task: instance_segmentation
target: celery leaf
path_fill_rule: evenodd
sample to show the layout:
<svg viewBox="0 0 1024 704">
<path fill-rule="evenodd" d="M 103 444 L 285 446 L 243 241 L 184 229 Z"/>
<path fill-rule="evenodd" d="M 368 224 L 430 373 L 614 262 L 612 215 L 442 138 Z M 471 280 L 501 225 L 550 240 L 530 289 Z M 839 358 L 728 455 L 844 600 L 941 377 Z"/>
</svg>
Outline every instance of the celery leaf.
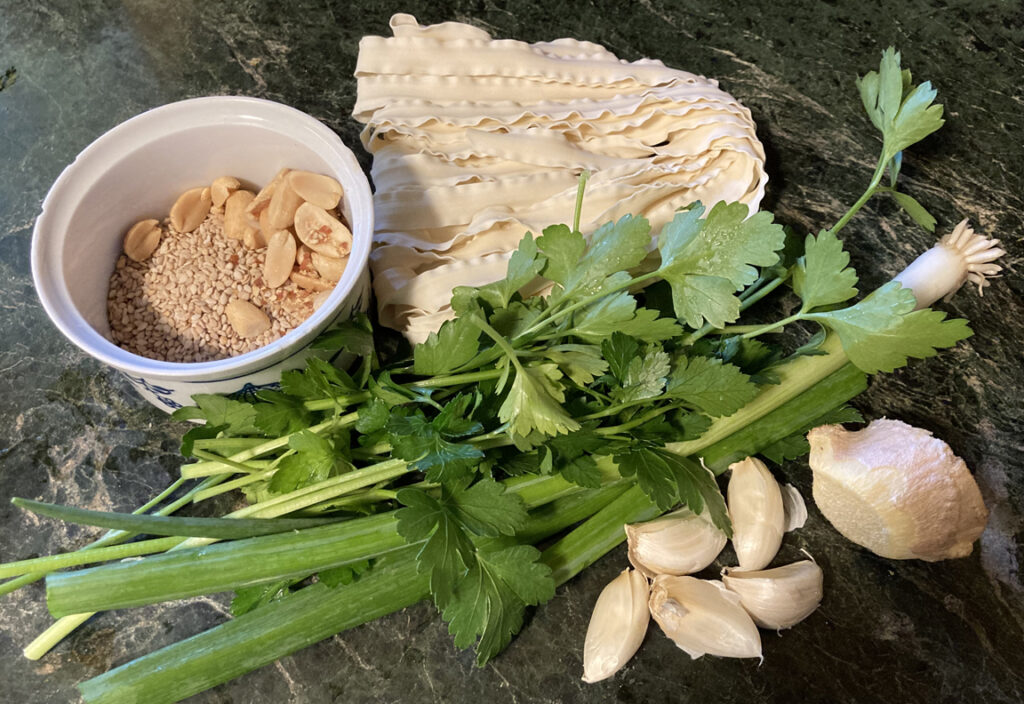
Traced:
<svg viewBox="0 0 1024 704">
<path fill-rule="evenodd" d="M 889 282 L 855 305 L 839 310 L 808 314 L 807 318 L 823 323 L 835 331 L 852 363 L 866 373 L 888 372 L 905 365 L 909 357 L 924 358 L 934 356 L 939 348 L 949 347 L 973 334 L 963 319 L 947 319 L 944 313 L 930 309 L 914 310 L 916 302 L 912 291 L 901 287 L 898 282 Z"/>
<path fill-rule="evenodd" d="M 732 294 L 754 282 L 758 276 L 756 266 L 771 266 L 779 260 L 777 252 L 785 245 L 785 233 L 782 227 L 772 222 L 771 213 L 759 212 L 749 217 L 746 204 L 720 202 L 715 205 L 703 220 L 704 206 L 698 203 L 685 212 L 680 213 L 662 229 L 658 242 L 662 263 L 658 273 L 671 284 L 675 314 L 693 328 L 699 328 L 705 319 L 713 326 L 719 327 L 736 319 L 740 311 L 739 299 Z"/>
<path fill-rule="evenodd" d="M 793 273 L 793 288 L 803 301 L 804 310 L 840 303 L 850 299 L 857 294 L 856 286 L 858 279 L 855 271 L 848 266 L 850 258 L 838 237 L 830 232 L 822 231 L 817 237 L 807 236 L 805 242 L 805 254 L 798 261 Z"/>
<path fill-rule="evenodd" d="M 567 225 L 562 224 L 550 226 L 544 229 L 542 236 L 537 239 L 537 244 L 547 259 L 547 264 L 542 273 L 547 278 L 565 287 L 570 272 L 575 268 L 586 249 L 586 241 L 580 233 L 571 231 Z"/>
</svg>

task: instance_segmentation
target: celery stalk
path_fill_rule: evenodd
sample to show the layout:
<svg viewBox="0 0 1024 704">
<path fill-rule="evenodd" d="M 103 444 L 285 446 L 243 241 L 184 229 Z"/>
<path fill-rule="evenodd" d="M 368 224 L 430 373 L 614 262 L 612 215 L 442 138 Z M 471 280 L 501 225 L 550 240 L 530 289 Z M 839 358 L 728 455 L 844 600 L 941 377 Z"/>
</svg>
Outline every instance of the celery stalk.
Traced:
<svg viewBox="0 0 1024 704">
<path fill-rule="evenodd" d="M 79 685 L 84 701 L 90 704 L 168 704 L 187 698 L 331 636 L 416 603 L 429 596 L 429 576 L 418 572 L 415 561 L 416 546 L 409 546 L 386 556 L 351 584 L 328 590 L 318 584 L 194 636 L 132 661 Z M 622 483 L 600 489 L 581 491 L 531 512 L 531 521 L 520 537 L 538 541 L 594 513 L 623 492 Z"/>
</svg>

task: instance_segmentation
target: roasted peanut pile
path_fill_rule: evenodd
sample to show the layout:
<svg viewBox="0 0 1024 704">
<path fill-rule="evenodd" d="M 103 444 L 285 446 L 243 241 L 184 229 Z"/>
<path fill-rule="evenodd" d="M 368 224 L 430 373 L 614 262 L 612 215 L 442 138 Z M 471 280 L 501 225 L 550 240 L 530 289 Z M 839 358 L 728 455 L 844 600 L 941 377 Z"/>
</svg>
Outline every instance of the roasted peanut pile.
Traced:
<svg viewBox="0 0 1024 704">
<path fill-rule="evenodd" d="M 284 169 L 258 194 L 242 189 L 238 179 L 222 176 L 209 187 L 194 188 L 182 194 L 163 223 L 155 219 L 142 220 L 126 232 L 124 248 L 109 282 L 108 317 L 113 341 L 127 351 L 156 360 L 176 362 L 205 362 L 250 352 L 286 334 L 304 321 L 329 294 L 343 273 L 351 247 L 351 234 L 338 213 L 342 189 L 336 180 L 321 175 Z"/>
</svg>

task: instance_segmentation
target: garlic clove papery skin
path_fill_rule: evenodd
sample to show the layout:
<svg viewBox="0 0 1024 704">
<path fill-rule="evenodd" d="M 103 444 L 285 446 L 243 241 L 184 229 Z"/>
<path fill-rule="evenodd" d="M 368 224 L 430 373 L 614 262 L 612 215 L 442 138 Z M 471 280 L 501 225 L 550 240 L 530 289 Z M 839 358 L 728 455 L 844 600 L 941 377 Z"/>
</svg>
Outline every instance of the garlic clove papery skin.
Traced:
<svg viewBox="0 0 1024 704">
<path fill-rule="evenodd" d="M 741 605 L 739 596 L 723 587 L 720 582 L 704 580 L 683 576 L 658 575 L 651 586 L 650 607 L 651 615 L 667 636 L 695 660 L 706 654 L 735 658 L 761 657 L 761 641 L 756 625 Z"/>
<path fill-rule="evenodd" d="M 727 540 L 727 536 L 702 514 L 698 515 L 687 509 L 682 509 L 649 522 L 625 525 L 625 531 L 627 536 L 629 561 L 644 575 L 652 579 L 659 574 L 684 575 L 698 572 L 712 563 L 723 549 Z"/>
<path fill-rule="evenodd" d="M 781 487 L 785 519 L 784 520 L 784 532 L 789 532 L 794 531 L 804 526 L 808 515 L 805 502 L 802 495 L 796 487 L 791 484 L 787 484 Z"/>
<path fill-rule="evenodd" d="M 650 613 L 648 608 L 649 586 L 647 579 L 639 572 L 627 568 L 606 586 L 599 596 L 594 608 L 585 638 L 583 660 L 583 681 L 589 683 L 597 682 L 612 676 L 627 663 L 641 645 L 649 623 Z"/>
<path fill-rule="evenodd" d="M 724 571 L 722 581 L 727 589 L 737 594 L 743 607 L 759 627 L 778 630 L 789 628 L 803 620 L 817 609 L 823 596 L 823 574 L 821 568 L 811 560 L 805 560 L 785 566 L 761 571 Z"/>
<path fill-rule="evenodd" d="M 965 218 L 934 247 L 920 256 L 895 278 L 903 287 L 912 289 L 917 302 L 916 309 L 926 308 L 941 298 L 949 299 L 967 280 L 978 285 L 979 296 L 987 284 L 987 277 L 996 275 L 1003 269 L 993 262 L 1005 253 L 997 239 L 989 239 L 975 233 Z"/>
<path fill-rule="evenodd" d="M 838 425 L 821 426 L 808 432 L 810 447 L 809 463 L 813 473 L 813 497 L 819 509 L 838 531 L 851 541 L 887 558 L 934 561 L 970 555 L 974 541 L 983 533 L 988 515 L 979 488 L 964 462 L 951 451 L 948 445 L 928 432 L 897 420 L 880 419 L 857 431 L 848 431 Z"/>
<path fill-rule="evenodd" d="M 785 513 L 780 487 L 764 464 L 755 458 L 749 457 L 742 461 L 730 465 L 731 475 L 727 490 L 728 507 L 732 521 L 733 532 L 732 541 L 740 567 L 744 570 L 759 570 L 767 566 L 778 552 L 785 530 Z"/>
</svg>

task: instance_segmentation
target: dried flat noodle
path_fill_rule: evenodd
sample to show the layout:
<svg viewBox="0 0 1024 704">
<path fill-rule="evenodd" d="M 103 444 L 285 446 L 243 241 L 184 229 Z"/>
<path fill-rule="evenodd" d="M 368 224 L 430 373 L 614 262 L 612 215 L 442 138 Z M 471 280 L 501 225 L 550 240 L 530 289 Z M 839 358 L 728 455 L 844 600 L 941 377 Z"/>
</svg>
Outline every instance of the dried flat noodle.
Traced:
<svg viewBox="0 0 1024 704">
<path fill-rule="evenodd" d="M 361 140 L 374 157 L 376 234 L 371 262 L 381 321 L 418 343 L 453 315 L 448 305 L 454 286 L 479 286 L 503 277 L 509 256 L 524 234 L 571 218 L 579 173 L 591 171 L 580 224 L 584 234 L 629 212 L 647 217 L 656 233 L 678 208 L 693 202 L 741 201 L 756 210 L 765 187 L 764 152 L 748 110 L 711 80 L 664 66 L 659 60 L 622 61 L 598 44 L 570 39 L 533 43 L 494 39 L 482 29 L 454 22 L 422 27 L 411 15 L 397 14 L 391 20 L 392 37 L 363 37 L 357 63 L 358 94 L 353 116 L 365 124 Z M 539 280 L 530 292 L 543 290 L 546 282 Z"/>
</svg>

